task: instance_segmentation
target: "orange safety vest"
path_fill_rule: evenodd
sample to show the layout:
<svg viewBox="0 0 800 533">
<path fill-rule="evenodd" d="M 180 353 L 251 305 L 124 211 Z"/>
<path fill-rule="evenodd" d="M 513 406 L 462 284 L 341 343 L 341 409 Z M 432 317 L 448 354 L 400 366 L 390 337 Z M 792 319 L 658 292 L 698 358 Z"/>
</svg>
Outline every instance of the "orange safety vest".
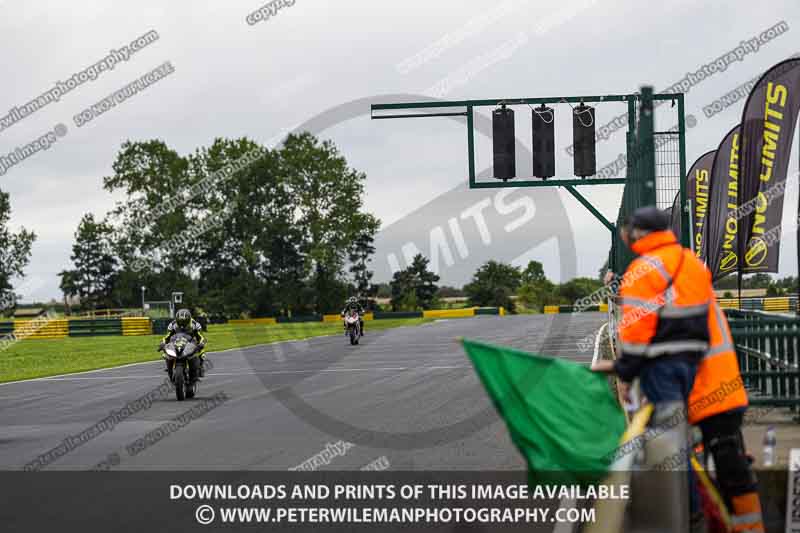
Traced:
<svg viewBox="0 0 800 533">
<path fill-rule="evenodd" d="M 710 346 L 699 365 L 693 388 L 689 396 L 688 405 L 689 422 L 694 425 L 711 416 L 738 408 L 746 407 L 748 403 L 747 394 L 742 381 L 734 344 L 727 320 L 722 310 L 714 298 L 708 322 L 710 335 Z"/>
<path fill-rule="evenodd" d="M 637 357 L 652 358 L 678 354 L 701 358 L 708 348 L 709 343 L 708 318 L 710 304 L 713 300 L 713 290 L 710 273 L 691 251 L 682 247 L 671 230 L 652 232 L 633 243 L 631 249 L 639 255 L 629 266 L 623 278 L 619 292 L 622 309 L 622 315 L 619 325 L 621 357 Z"/>
</svg>

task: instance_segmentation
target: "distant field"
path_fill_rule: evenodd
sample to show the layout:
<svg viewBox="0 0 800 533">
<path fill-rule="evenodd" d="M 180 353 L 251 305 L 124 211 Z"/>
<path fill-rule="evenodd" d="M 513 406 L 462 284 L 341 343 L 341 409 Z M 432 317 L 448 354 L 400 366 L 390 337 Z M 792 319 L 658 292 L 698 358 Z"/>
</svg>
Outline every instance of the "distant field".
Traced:
<svg viewBox="0 0 800 533">
<path fill-rule="evenodd" d="M 0 353 L 0 382 L 14 381 L 110 367 L 139 362 L 161 360 L 161 355 L 156 350 L 161 338 L 160 334 L 148 336 L 119 336 L 70 338 L 41 340 L 26 340 L 18 342 Z M 310 322 L 306 323 L 268 325 L 211 325 L 207 334 L 209 352 L 287 340 L 292 340 L 341 333 L 342 325 L 338 322 Z M 433 319 L 413 318 L 409 319 L 387 319 L 368 322 L 364 327 L 367 332 L 403 326 L 413 326 L 432 321 Z"/>
</svg>

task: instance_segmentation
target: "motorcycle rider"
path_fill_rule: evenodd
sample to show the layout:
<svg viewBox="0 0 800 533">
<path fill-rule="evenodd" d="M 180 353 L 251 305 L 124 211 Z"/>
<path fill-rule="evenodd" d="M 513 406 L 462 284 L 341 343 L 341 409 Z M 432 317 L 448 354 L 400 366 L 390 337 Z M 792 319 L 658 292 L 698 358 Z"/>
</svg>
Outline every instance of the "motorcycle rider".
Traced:
<svg viewBox="0 0 800 533">
<path fill-rule="evenodd" d="M 204 363 L 205 359 L 204 350 L 207 340 L 201 333 L 202 329 L 202 325 L 193 319 L 188 309 L 181 309 L 176 312 L 174 320 L 167 326 L 167 334 L 162 340 L 159 346 L 159 351 L 163 350 L 164 346 L 171 340 L 172 336 L 178 333 L 185 333 L 190 334 L 198 346 L 199 352 L 197 356 L 200 363 L 199 368 L 198 377 L 204 377 Z M 167 366 L 166 370 L 169 374 L 170 369 L 169 360 L 165 361 Z"/>
<path fill-rule="evenodd" d="M 354 310 L 358 313 L 359 319 L 359 324 L 360 330 L 362 337 L 364 334 L 364 323 L 363 316 L 365 311 L 358 301 L 358 299 L 353 296 L 348 299 L 344 308 L 340 314 L 343 318 L 349 310 Z M 344 326 L 346 330 L 346 322 Z"/>
</svg>

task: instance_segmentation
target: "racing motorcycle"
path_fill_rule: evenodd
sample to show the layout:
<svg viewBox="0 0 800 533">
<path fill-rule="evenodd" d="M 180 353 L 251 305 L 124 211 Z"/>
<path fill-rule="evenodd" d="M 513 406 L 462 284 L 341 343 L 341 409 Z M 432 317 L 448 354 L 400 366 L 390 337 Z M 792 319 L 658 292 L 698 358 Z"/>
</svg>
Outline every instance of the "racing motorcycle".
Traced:
<svg viewBox="0 0 800 533">
<path fill-rule="evenodd" d="M 167 361 L 169 372 L 169 377 L 175 388 L 177 401 L 182 401 L 186 398 L 194 398 L 198 380 L 198 372 L 200 364 L 199 357 L 201 347 L 196 343 L 191 335 L 187 333 L 180 332 L 173 335 L 170 341 L 159 349 L 164 352 L 163 356 Z"/>
<path fill-rule="evenodd" d="M 344 318 L 345 324 L 345 335 L 349 337 L 351 345 L 357 345 L 361 336 L 360 319 L 358 312 L 355 310 L 348 310 Z"/>
</svg>

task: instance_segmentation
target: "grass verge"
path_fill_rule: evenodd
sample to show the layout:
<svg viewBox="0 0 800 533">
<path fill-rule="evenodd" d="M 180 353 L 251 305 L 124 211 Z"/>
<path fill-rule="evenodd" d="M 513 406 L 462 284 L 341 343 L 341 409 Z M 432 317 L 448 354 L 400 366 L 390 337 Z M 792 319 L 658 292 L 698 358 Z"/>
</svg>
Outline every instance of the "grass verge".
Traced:
<svg viewBox="0 0 800 533">
<path fill-rule="evenodd" d="M 33 340 L 20 341 L 0 353 L 0 383 L 112 367 L 131 363 L 160 360 L 162 355 L 156 351 L 161 335 L 131 336 L 70 337 L 61 339 Z M 342 325 L 338 322 L 310 322 L 306 323 L 267 325 L 211 325 L 207 334 L 209 352 L 289 340 L 293 340 L 342 333 Z M 389 319 L 366 322 L 365 327 L 366 333 L 404 326 L 413 326 L 433 321 L 433 319 L 413 318 L 409 319 Z"/>
</svg>

